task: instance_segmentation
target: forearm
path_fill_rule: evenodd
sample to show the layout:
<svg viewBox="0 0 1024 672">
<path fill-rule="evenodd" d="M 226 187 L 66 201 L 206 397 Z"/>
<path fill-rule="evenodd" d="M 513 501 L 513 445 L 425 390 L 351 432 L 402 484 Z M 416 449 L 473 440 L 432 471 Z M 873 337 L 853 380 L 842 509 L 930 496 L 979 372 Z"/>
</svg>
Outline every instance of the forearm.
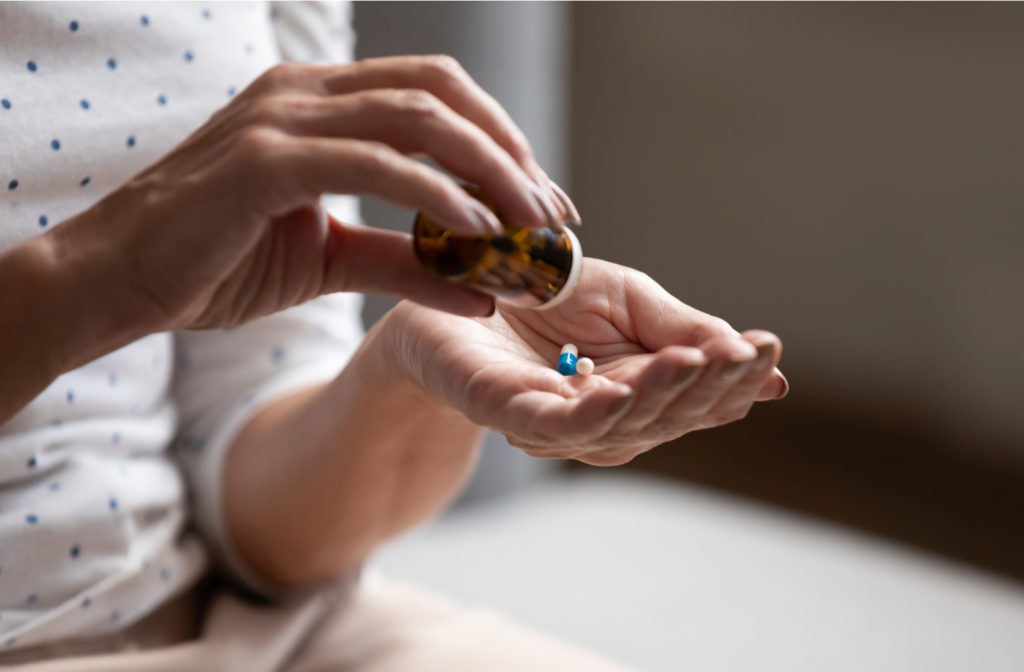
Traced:
<svg viewBox="0 0 1024 672">
<path fill-rule="evenodd" d="M 0 253 L 0 425 L 13 416 L 60 375 L 144 336 L 146 331 L 137 325 L 126 302 L 118 299 L 124 292 L 111 266 L 107 266 L 98 244 L 88 247 L 74 244 L 59 227 Z"/>
<path fill-rule="evenodd" d="M 473 465 L 482 430 L 451 409 L 430 398 L 399 373 L 389 339 L 387 316 L 368 336 L 345 370 L 332 383 L 292 395 L 259 412 L 240 432 L 228 454 L 224 479 L 224 505 L 228 534 L 246 562 L 268 580 L 283 585 L 298 585 L 327 579 L 358 566 L 379 543 L 438 511 L 459 492 Z"/>
</svg>

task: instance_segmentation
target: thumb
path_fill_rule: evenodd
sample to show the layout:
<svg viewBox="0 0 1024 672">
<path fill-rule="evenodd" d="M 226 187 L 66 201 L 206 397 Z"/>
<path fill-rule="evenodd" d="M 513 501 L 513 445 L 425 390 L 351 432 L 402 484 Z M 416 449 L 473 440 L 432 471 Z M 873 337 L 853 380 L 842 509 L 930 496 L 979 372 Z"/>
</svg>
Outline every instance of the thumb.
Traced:
<svg viewBox="0 0 1024 672">
<path fill-rule="evenodd" d="M 431 274 L 419 264 L 413 249 L 412 238 L 409 234 L 366 227 L 345 225 L 328 214 L 328 237 L 326 245 L 325 271 L 322 293 L 348 291 L 383 295 L 408 299 L 426 306 L 463 316 L 485 316 L 493 313 L 494 305 L 492 298 L 482 293 L 443 280 Z"/>
</svg>

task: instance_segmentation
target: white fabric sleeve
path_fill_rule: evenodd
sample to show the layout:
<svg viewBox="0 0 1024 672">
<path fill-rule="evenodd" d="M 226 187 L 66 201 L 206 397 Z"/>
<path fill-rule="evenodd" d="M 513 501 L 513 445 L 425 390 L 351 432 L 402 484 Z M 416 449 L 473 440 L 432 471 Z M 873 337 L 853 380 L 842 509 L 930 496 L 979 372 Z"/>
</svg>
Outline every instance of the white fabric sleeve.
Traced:
<svg viewBox="0 0 1024 672">
<path fill-rule="evenodd" d="M 345 63 L 351 61 L 354 52 L 355 36 L 351 23 L 352 3 L 332 1 L 328 2 L 270 2 L 272 25 L 282 60 L 318 63 Z"/>
</svg>

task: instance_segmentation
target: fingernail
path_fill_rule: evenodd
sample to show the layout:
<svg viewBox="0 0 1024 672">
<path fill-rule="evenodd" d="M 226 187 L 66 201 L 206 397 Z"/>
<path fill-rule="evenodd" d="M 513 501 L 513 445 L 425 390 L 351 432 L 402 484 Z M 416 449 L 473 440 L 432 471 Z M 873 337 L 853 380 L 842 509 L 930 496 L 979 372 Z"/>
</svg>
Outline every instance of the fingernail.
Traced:
<svg viewBox="0 0 1024 672">
<path fill-rule="evenodd" d="M 670 384 L 675 387 L 682 387 L 687 385 L 697 378 L 703 369 L 703 366 L 690 366 L 681 369 L 675 373 Z"/>
<path fill-rule="evenodd" d="M 783 383 L 783 389 L 781 393 L 774 399 L 778 400 L 787 396 L 790 388 L 788 381 L 784 374 L 776 368 L 775 371 L 781 378 Z"/>
<path fill-rule="evenodd" d="M 760 369 L 767 368 L 770 364 L 772 356 L 773 356 L 774 348 L 772 344 L 765 344 L 757 347 L 757 356 L 754 365 L 755 369 Z"/>
<path fill-rule="evenodd" d="M 749 361 L 731 361 L 724 363 L 717 375 L 722 381 L 729 382 L 733 382 L 738 380 L 744 376 L 750 363 Z"/>
<path fill-rule="evenodd" d="M 493 316 L 496 312 L 496 302 L 492 300 L 489 311 L 483 316 L 488 318 Z"/>
<path fill-rule="evenodd" d="M 540 219 L 545 222 L 547 227 L 558 230 L 562 228 L 561 219 L 551 201 L 536 184 L 530 182 L 530 191 L 536 204 L 539 209 L 538 214 L 541 215 Z"/>
<path fill-rule="evenodd" d="M 578 226 L 582 225 L 581 217 L 578 210 L 566 193 L 559 185 L 549 178 L 548 182 L 554 194 L 566 212 L 567 219 Z"/>
<path fill-rule="evenodd" d="M 496 215 L 488 208 L 485 205 L 474 199 L 467 200 L 470 215 L 473 221 L 475 221 L 482 234 L 489 235 L 503 235 L 504 230 Z"/>
</svg>

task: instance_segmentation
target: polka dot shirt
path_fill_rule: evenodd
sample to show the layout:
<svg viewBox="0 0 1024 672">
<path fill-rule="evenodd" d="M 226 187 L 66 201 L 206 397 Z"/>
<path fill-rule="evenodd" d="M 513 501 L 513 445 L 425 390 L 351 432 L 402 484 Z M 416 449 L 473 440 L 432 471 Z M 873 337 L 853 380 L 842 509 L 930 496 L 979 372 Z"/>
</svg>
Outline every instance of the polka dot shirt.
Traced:
<svg viewBox="0 0 1024 672">
<path fill-rule="evenodd" d="M 23 410 L 0 427 L 0 651 L 109 632 L 129 626 L 193 584 L 219 560 L 226 571 L 255 591 L 271 592 L 241 562 L 226 539 L 219 503 L 222 459 L 235 434 L 256 411 L 281 396 L 337 375 L 361 340 L 360 296 L 335 294 L 231 330 L 154 334 L 59 377 Z M 267 68 L 282 59 L 341 62 L 351 59 L 349 7 L 341 3 L 0 3 L 0 251 L 13 247 L 89 207 L 168 151 Z M 358 221 L 355 200 L 331 196 L 326 205 L 340 220 Z M 58 314 L 53 328 L 64 328 Z"/>
</svg>

